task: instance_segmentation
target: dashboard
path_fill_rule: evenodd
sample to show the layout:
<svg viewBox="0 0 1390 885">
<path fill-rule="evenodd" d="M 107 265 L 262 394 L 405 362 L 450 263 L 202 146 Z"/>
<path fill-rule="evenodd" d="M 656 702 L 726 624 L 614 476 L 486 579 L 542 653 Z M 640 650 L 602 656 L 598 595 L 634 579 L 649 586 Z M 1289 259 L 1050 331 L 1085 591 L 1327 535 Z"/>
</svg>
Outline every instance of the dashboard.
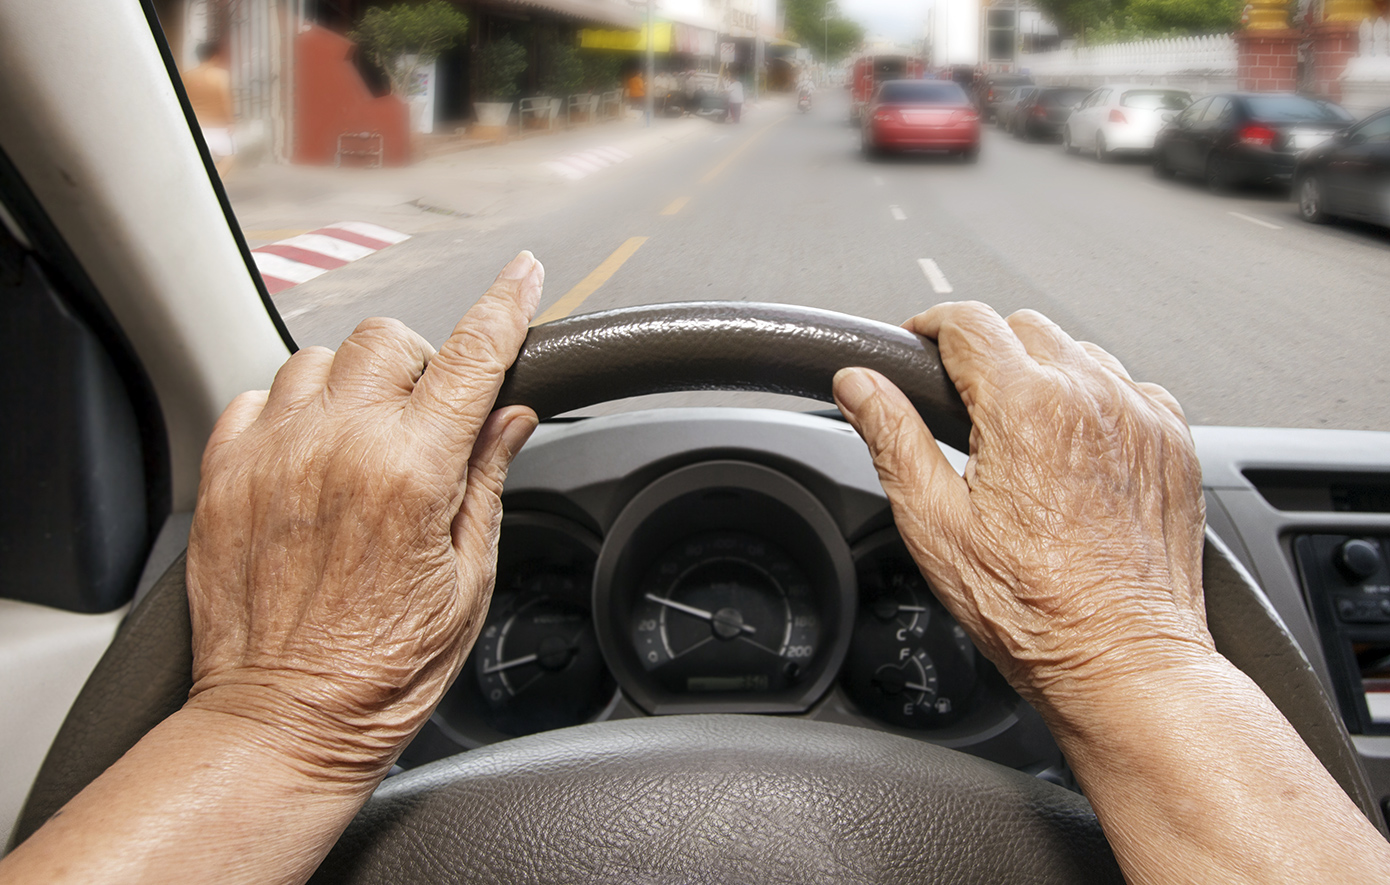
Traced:
<svg viewBox="0 0 1390 885">
<path fill-rule="evenodd" d="M 607 719 L 703 713 L 736 713 L 804 717 L 888 731 L 962 750 L 1071 786 L 1061 755 L 1036 713 L 1014 693 L 932 594 L 897 532 L 865 446 L 844 422 L 813 414 L 746 409 L 681 409 L 650 411 L 543 424 L 513 464 L 506 484 L 496 587 L 487 620 L 465 668 L 423 732 L 401 758 L 404 768 L 519 735 Z"/>
</svg>

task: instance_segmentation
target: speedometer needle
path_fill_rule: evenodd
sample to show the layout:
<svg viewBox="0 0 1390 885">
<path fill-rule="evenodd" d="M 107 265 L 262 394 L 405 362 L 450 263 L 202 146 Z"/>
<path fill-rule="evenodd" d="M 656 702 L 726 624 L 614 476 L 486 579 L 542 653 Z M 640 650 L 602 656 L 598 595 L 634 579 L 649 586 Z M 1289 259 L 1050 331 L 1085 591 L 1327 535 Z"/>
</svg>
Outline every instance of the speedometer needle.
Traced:
<svg viewBox="0 0 1390 885">
<path fill-rule="evenodd" d="M 486 666 L 482 669 L 485 675 L 532 663 L 538 661 L 538 655 L 534 653 L 506 661 L 490 666 Z"/>
<path fill-rule="evenodd" d="M 683 604 L 670 599 L 660 597 L 652 593 L 645 593 L 645 599 L 707 621 L 714 621 L 714 614 L 705 610 Z M 752 626 L 747 624 L 740 624 L 739 629 L 750 634 L 756 633 L 756 629 Z"/>
</svg>

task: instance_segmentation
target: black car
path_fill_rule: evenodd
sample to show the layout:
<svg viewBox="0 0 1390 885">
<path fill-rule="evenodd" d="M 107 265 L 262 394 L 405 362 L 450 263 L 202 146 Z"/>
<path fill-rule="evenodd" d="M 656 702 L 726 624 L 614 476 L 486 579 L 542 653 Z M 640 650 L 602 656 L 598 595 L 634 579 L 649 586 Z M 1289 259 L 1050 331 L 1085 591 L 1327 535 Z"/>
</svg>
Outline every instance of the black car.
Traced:
<svg viewBox="0 0 1390 885">
<path fill-rule="evenodd" d="M 983 120 L 987 122 L 992 118 L 998 102 L 1002 100 L 1006 91 L 1015 87 L 1035 84 L 1031 76 L 1019 74 L 987 74 L 976 85 L 974 95 L 975 102 L 980 111 Z"/>
<path fill-rule="evenodd" d="M 1300 155 L 1295 166 L 1294 181 L 1301 216 L 1307 221 L 1319 223 L 1338 217 L 1354 218 L 1390 226 L 1390 109 L 1386 109 L 1335 135 L 1326 142 Z"/>
<path fill-rule="evenodd" d="M 1007 132 L 1011 130 L 1014 111 L 1019 103 L 1036 90 L 1037 86 L 1020 86 L 1009 89 L 995 104 L 995 122 L 997 126 Z"/>
<path fill-rule="evenodd" d="M 1179 173 L 1201 176 L 1214 192 L 1240 184 L 1257 183 L 1286 184 L 1291 182 L 1298 153 L 1321 144 L 1353 121 L 1352 115 L 1336 104 L 1290 93 L 1225 93 L 1201 98 L 1172 119 L 1156 136 L 1153 161 L 1156 174 L 1164 178 Z"/>
<path fill-rule="evenodd" d="M 1082 87 L 1044 87 L 1036 90 L 1018 102 L 1012 113 L 1010 130 L 1015 136 L 1028 140 L 1060 138 L 1063 127 L 1075 106 L 1093 90 Z"/>
</svg>

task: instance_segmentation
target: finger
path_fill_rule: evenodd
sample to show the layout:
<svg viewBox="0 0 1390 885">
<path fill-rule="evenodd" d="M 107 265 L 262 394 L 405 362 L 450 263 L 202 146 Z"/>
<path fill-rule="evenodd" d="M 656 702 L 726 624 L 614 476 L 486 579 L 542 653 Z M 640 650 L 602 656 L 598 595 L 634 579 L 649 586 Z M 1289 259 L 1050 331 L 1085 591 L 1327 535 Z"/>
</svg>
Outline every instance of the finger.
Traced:
<svg viewBox="0 0 1390 885">
<path fill-rule="evenodd" d="M 1068 369 L 1083 366 L 1088 363 L 1086 350 L 1057 325 L 1041 313 L 1031 310 L 1021 310 L 1010 315 L 1006 321 L 1029 355 L 1039 364 Z"/>
<path fill-rule="evenodd" d="M 505 268 L 485 294 L 470 309 L 426 369 L 411 398 L 410 411 L 424 423 L 442 429 L 436 443 L 461 458 L 466 458 L 482 425 L 488 417 L 505 374 L 517 355 L 540 299 L 545 269 L 529 252 L 522 252 Z"/>
<path fill-rule="evenodd" d="M 946 559 L 948 551 L 941 546 L 950 537 L 960 537 L 970 513 L 969 491 L 963 479 L 956 473 L 910 401 L 897 387 L 877 372 L 860 368 L 845 368 L 835 375 L 833 389 L 837 405 L 867 444 L 884 489 L 890 501 L 900 531 L 909 544 L 930 550 L 937 559 Z"/>
<path fill-rule="evenodd" d="M 469 461 L 468 477 L 460 510 L 454 519 L 452 529 L 454 546 L 460 556 L 470 560 L 490 550 L 494 558 L 502 511 L 500 498 L 505 478 L 511 462 L 537 426 L 537 416 L 528 408 L 518 406 L 501 409 L 491 414 L 480 431 Z"/>
<path fill-rule="evenodd" d="M 1036 365 L 1008 324 L 991 308 L 979 302 L 940 303 L 905 323 L 908 330 L 935 340 L 940 350 L 943 364 L 969 410 L 984 396 L 1015 381 Z"/>
<path fill-rule="evenodd" d="M 337 350 L 327 377 L 326 385 L 328 396 L 373 402 L 393 399 L 405 402 L 436 351 L 423 337 L 396 319 L 375 317 L 363 320 Z"/>
<path fill-rule="evenodd" d="M 1082 341 L 1081 345 L 1090 357 L 1108 370 L 1127 381 L 1133 381 L 1128 371 L 1117 358 L 1101 347 L 1089 341 Z"/>
<path fill-rule="evenodd" d="M 233 399 L 216 422 L 211 433 L 203 455 L 202 466 L 204 477 L 208 473 L 211 460 L 218 451 L 241 435 L 261 414 L 267 402 L 268 392 L 263 390 L 246 391 Z"/>
<path fill-rule="evenodd" d="M 322 394 L 334 359 L 334 352 L 324 347 L 310 346 L 299 350 L 288 359 L 277 372 L 265 403 L 265 413 L 273 415 L 279 415 L 296 410 L 309 400 Z"/>
</svg>

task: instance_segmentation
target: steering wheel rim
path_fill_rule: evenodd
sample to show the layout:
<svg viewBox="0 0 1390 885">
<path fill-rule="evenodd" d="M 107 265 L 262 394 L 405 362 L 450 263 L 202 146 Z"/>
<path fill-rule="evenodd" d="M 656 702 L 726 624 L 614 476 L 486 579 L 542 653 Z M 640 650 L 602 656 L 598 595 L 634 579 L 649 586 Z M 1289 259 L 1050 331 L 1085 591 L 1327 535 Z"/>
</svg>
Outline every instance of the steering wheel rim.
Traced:
<svg viewBox="0 0 1390 885">
<path fill-rule="evenodd" d="M 1123 881 L 1094 816 L 1081 797 L 1015 771 L 908 738 L 802 720 L 746 717 L 668 717 L 592 724 L 503 742 L 387 780 L 345 834 L 313 881 L 388 882 L 410 876 L 512 882 L 701 880 L 706 881 Z M 532 329 L 497 404 L 526 404 L 545 417 L 613 398 L 673 390 L 731 387 L 830 399 L 830 380 L 840 367 L 867 364 L 901 385 L 942 441 L 964 447 L 969 423 L 932 343 L 895 327 L 803 307 L 720 303 L 642 307 L 578 317 Z M 73 706 L 40 772 L 15 834 L 24 839 L 184 700 L 191 685 L 191 633 L 182 556 L 129 616 Z M 1385 829 L 1346 731 L 1308 663 L 1262 593 L 1210 531 L 1203 565 L 1209 622 L 1219 650 L 1260 684 L 1369 818 Z M 605 800 L 630 794 L 644 808 L 641 845 L 605 837 L 618 812 Z M 731 797 L 742 797 L 745 821 L 776 822 L 740 833 L 708 812 Z M 914 773 L 896 779 L 883 777 L 884 764 Z M 688 863 L 673 863 L 672 847 L 683 845 Z M 629 748 L 623 757 L 595 752 L 605 746 Z M 522 840 L 522 819 L 533 821 L 536 835 Z"/>
</svg>

